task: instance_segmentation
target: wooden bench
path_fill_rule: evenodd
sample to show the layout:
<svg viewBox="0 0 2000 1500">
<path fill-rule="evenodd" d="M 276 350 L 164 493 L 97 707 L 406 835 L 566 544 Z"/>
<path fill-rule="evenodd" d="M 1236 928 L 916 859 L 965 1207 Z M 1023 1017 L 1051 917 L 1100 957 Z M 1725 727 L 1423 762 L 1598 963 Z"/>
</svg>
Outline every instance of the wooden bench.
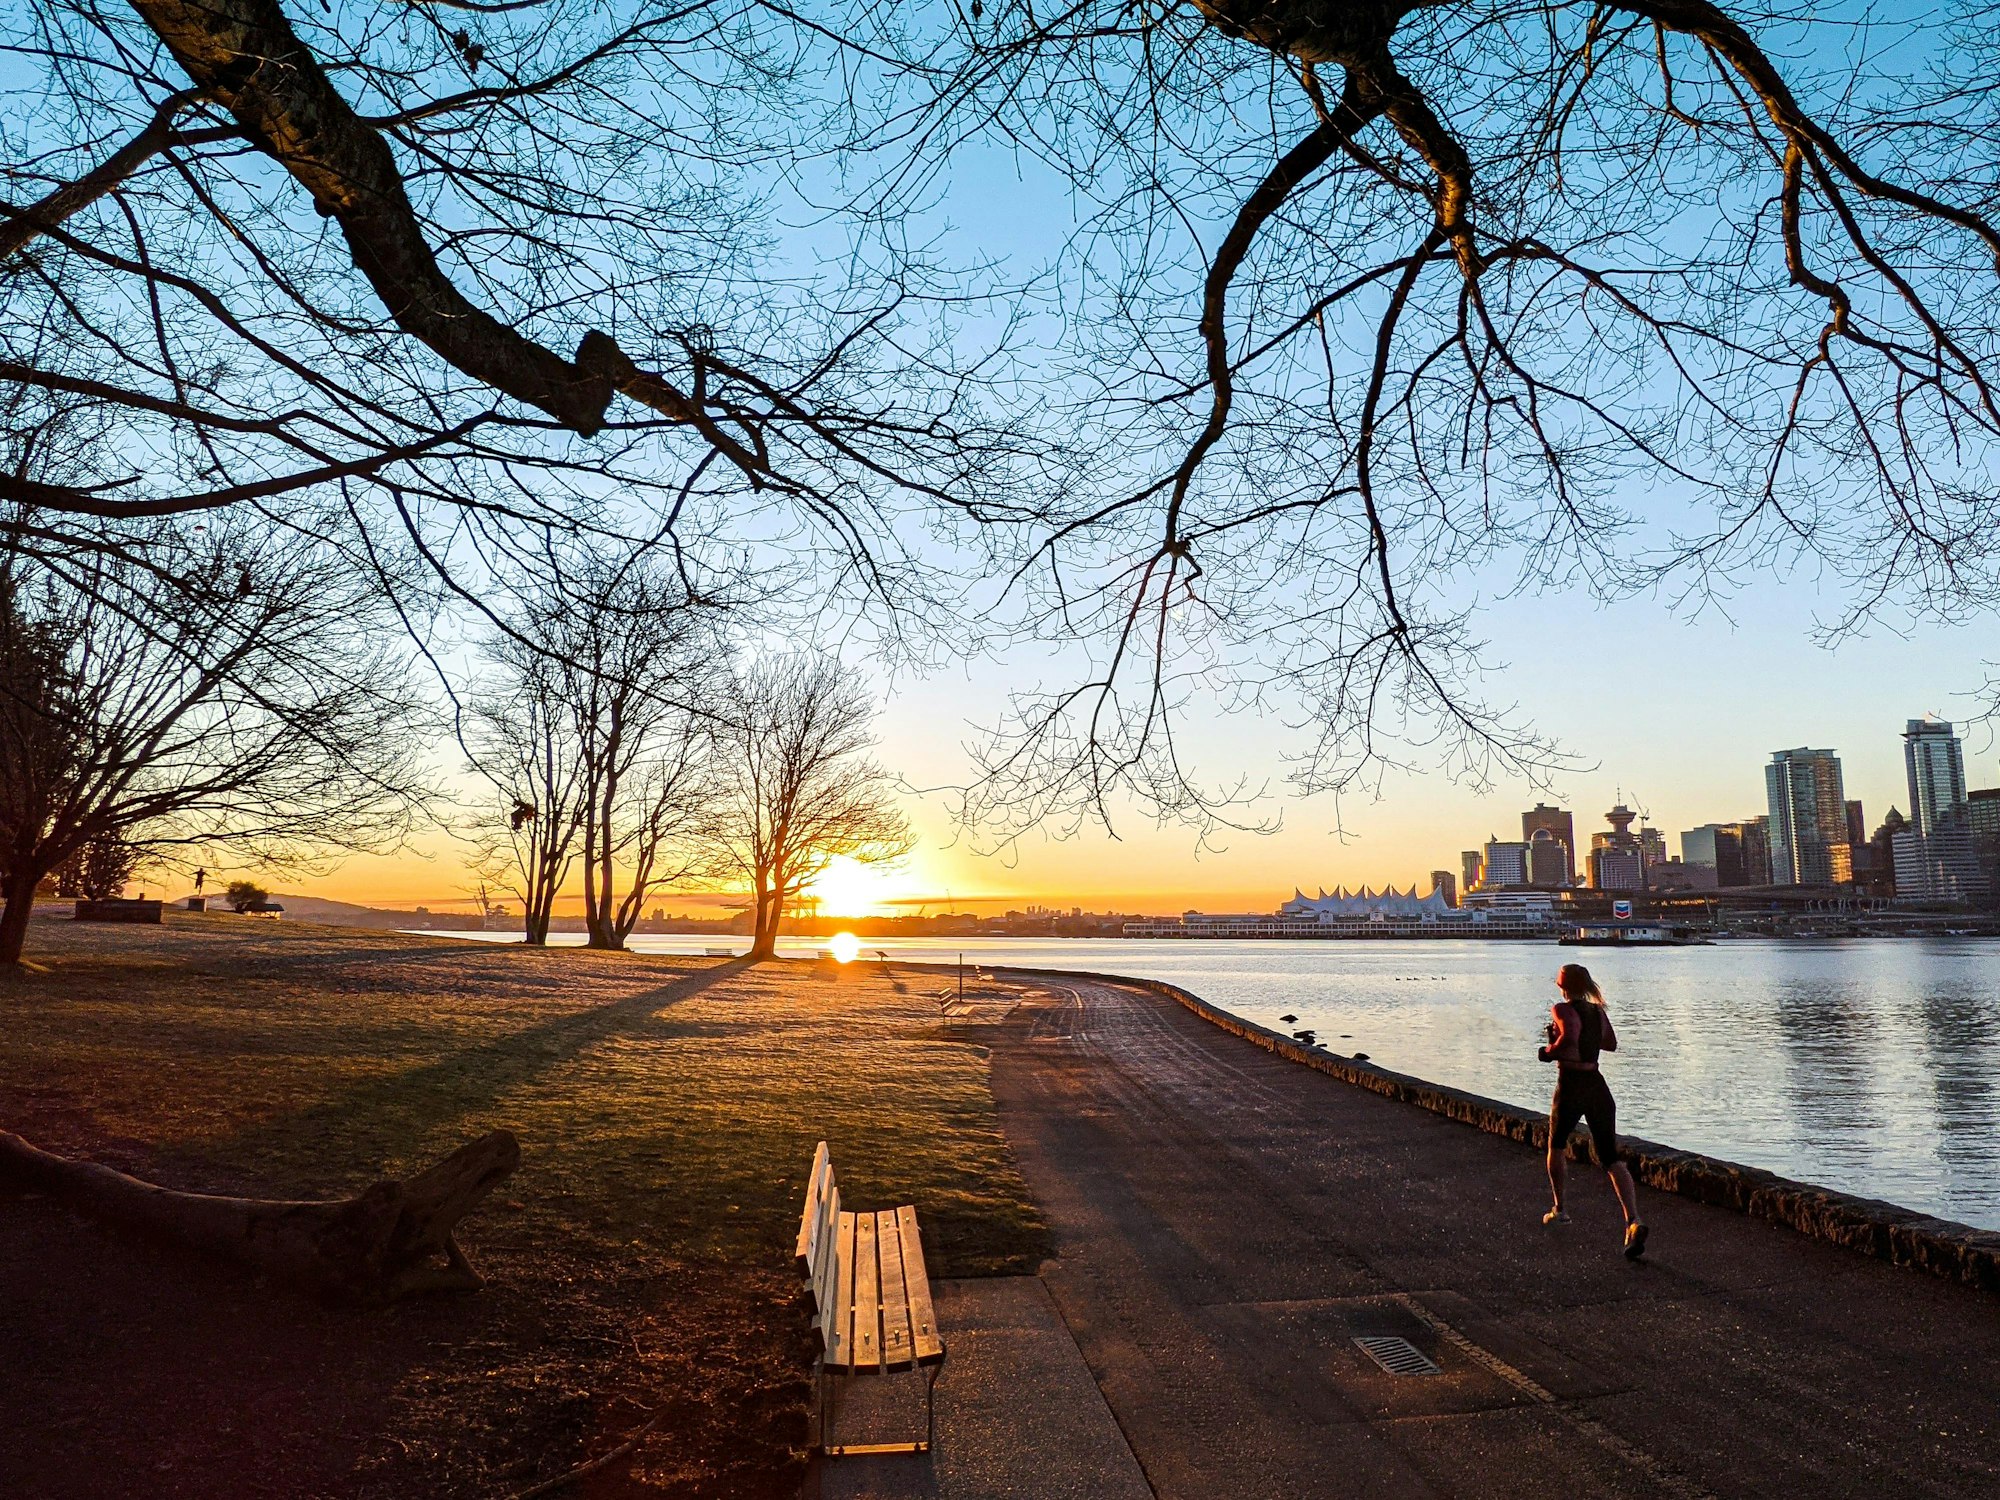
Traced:
<svg viewBox="0 0 2000 1500">
<path fill-rule="evenodd" d="M 946 1354 L 939 1336 L 914 1207 L 906 1206 L 871 1213 L 843 1210 L 827 1144 L 820 1141 L 815 1152 L 797 1244 L 797 1263 L 810 1288 L 819 1356 L 820 1447 L 828 1456 L 929 1452 L 934 1436 L 934 1388 Z M 831 1440 L 831 1383 L 835 1376 L 926 1370 L 926 1438 L 916 1442 L 835 1445 Z"/>
</svg>

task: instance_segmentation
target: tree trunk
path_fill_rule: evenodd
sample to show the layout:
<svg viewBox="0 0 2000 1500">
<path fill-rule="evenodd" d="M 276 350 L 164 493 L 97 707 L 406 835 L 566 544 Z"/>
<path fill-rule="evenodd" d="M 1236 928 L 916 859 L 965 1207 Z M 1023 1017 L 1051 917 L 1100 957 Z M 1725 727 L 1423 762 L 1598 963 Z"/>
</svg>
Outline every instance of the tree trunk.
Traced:
<svg viewBox="0 0 2000 1500">
<path fill-rule="evenodd" d="M 747 960 L 753 962 L 774 958 L 778 924 L 774 907 L 775 897 L 761 877 L 756 882 L 753 890 L 754 914 L 752 947 L 746 956 Z"/>
<path fill-rule="evenodd" d="M 555 881 L 544 865 L 542 856 L 537 852 L 531 861 L 531 872 L 523 898 L 524 922 L 524 943 L 533 946 L 546 946 L 555 894 Z"/>
<path fill-rule="evenodd" d="M 4 892 L 4 908 L 0 908 L 0 965 L 13 966 L 21 961 L 36 888 L 44 871 L 24 870 L 11 875 L 0 886 L 0 892 Z"/>
<path fill-rule="evenodd" d="M 16 1135 L 0 1130 L 0 1186 L 44 1193 L 101 1221 L 221 1256 L 331 1296 L 381 1304 L 415 1293 L 474 1290 L 483 1284 L 453 1239 L 454 1228 L 519 1164 L 519 1147 L 512 1133 L 500 1130 L 471 1143 L 407 1181 L 379 1181 L 355 1198 L 337 1202 L 248 1199 L 174 1191 L 130 1177 L 110 1167 L 46 1153 Z"/>
</svg>

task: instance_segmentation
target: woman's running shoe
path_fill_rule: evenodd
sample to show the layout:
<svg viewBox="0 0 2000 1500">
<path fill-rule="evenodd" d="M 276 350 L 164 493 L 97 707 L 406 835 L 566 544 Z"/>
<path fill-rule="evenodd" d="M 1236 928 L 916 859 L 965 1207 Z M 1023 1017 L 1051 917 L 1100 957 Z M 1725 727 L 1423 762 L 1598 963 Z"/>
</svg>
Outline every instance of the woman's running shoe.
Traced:
<svg viewBox="0 0 2000 1500">
<path fill-rule="evenodd" d="M 1643 1255 L 1648 1235 L 1648 1227 L 1644 1222 L 1635 1221 L 1627 1226 L 1624 1242 L 1624 1255 L 1629 1260 L 1637 1260 Z"/>
<path fill-rule="evenodd" d="M 1551 1208 L 1543 1217 L 1542 1222 L 1546 1225 L 1566 1224 L 1570 1222 L 1570 1216 L 1562 1208 Z"/>
</svg>

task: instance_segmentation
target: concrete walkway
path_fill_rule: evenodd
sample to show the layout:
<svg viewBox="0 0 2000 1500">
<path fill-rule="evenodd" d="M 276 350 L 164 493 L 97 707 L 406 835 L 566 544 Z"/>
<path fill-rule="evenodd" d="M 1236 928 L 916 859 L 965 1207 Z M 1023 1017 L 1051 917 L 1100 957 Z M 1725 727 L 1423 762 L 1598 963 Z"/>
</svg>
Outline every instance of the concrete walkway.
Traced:
<svg viewBox="0 0 2000 1500">
<path fill-rule="evenodd" d="M 938 1389 L 945 1426 L 935 1467 L 902 1459 L 897 1489 L 853 1485 L 827 1494 L 1134 1494 L 1109 1434 L 1121 1434 L 1153 1494 L 1181 1500 L 1279 1500 L 1283 1497 L 1472 1497 L 2000 1495 L 2000 1301 L 1735 1215 L 1641 1190 L 1655 1245 L 1644 1264 L 1621 1259 L 1616 1205 L 1600 1173 L 1572 1170 L 1573 1225 L 1544 1229 L 1545 1184 L 1536 1152 L 1343 1084 L 1247 1045 L 1163 998 L 1104 984 L 1081 984 L 1025 1003 L 996 1034 L 992 1069 L 1004 1125 L 1058 1242 L 1041 1280 L 1096 1385 L 1088 1397 L 1064 1363 L 1063 1340 L 1023 1293 L 956 1290 L 939 1312 L 956 1362 Z M 1409 1377 L 1382 1371 L 1352 1341 L 1370 1333 L 1403 1337 L 1434 1359 L 1441 1374 Z M 1081 1449 L 1054 1416 L 1079 1418 L 1092 1435 Z M 983 1375 L 961 1352 L 984 1344 L 994 1356 Z M 1004 1318 L 1033 1329 L 1007 1346 Z M 989 1320 L 986 1336 L 954 1319 Z"/>
<path fill-rule="evenodd" d="M 865 1456 L 819 1461 L 804 1493 L 825 1500 L 902 1500 L 906 1497 L 937 1497 L 941 1500 L 1149 1500 L 1149 1488 L 1042 1281 L 1028 1276 L 936 1283 L 937 1312 L 949 1355 L 937 1387 L 938 1438 L 931 1457 Z M 896 1441 L 922 1434 L 921 1377 L 906 1375 L 845 1381 L 836 1421 L 841 1441 Z"/>
</svg>

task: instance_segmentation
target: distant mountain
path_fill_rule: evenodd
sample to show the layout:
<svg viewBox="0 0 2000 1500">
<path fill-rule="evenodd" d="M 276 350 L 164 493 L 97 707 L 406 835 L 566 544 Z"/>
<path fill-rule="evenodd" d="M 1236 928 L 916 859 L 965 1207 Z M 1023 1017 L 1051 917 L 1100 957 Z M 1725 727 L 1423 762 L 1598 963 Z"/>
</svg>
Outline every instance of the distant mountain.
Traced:
<svg viewBox="0 0 2000 1500">
<path fill-rule="evenodd" d="M 285 907 L 286 916 L 299 920 L 339 924 L 361 924 L 369 918 L 388 914 L 373 907 L 290 893 L 276 893 L 272 898 Z"/>
<path fill-rule="evenodd" d="M 447 913 L 413 910 L 385 909 L 298 894 L 278 893 L 272 898 L 282 905 L 287 920 L 371 928 L 396 928 L 429 927 L 445 930 L 476 928 L 480 925 L 477 916 L 465 913 Z"/>
</svg>

